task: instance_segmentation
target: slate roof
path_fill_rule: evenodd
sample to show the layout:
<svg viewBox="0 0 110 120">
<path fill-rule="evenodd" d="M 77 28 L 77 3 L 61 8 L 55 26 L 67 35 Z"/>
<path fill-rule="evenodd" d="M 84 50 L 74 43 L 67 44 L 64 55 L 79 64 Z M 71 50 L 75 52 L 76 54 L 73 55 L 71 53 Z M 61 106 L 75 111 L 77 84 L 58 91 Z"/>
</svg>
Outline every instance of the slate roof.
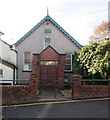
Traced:
<svg viewBox="0 0 110 120">
<path fill-rule="evenodd" d="M 70 35 L 58 24 L 48 15 L 43 19 L 36 25 L 28 32 L 13 45 L 17 46 L 18 45 L 26 38 L 32 33 L 41 25 L 46 21 L 48 20 L 52 23 L 63 33 L 75 44 L 80 48 L 82 48 L 82 45 L 81 45 Z"/>
</svg>

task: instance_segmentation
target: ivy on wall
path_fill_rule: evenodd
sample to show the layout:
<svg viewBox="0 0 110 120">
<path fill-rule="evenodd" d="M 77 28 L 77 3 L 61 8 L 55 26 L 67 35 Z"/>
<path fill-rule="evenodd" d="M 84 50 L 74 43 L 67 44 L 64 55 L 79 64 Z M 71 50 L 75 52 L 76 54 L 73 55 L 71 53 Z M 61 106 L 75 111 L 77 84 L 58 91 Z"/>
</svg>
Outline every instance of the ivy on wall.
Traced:
<svg viewBox="0 0 110 120">
<path fill-rule="evenodd" d="M 100 42 L 95 42 L 88 46 L 83 47 L 80 52 L 81 53 L 76 53 L 74 59 L 75 63 L 74 66 L 76 70 L 74 70 L 85 78 L 108 78 L 110 75 L 110 41 L 105 40 Z"/>
</svg>

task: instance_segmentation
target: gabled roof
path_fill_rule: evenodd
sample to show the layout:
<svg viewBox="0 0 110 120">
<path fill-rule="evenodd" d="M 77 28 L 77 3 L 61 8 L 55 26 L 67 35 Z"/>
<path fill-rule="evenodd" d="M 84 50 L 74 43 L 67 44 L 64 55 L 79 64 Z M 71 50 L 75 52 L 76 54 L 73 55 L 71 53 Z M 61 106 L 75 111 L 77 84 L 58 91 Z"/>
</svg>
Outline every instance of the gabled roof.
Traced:
<svg viewBox="0 0 110 120">
<path fill-rule="evenodd" d="M 0 63 L 13 69 L 16 68 L 14 69 L 18 69 L 17 66 L 12 63 L 7 61 L 0 58 Z"/>
<path fill-rule="evenodd" d="M 50 48 L 54 50 L 57 54 L 62 55 L 67 55 L 64 53 L 60 53 L 54 48 L 50 45 L 44 49 L 42 49 L 44 50 L 39 53 L 33 53 L 33 55 L 39 55 L 42 54 L 45 50 L 46 52 L 46 49 Z"/>
<path fill-rule="evenodd" d="M 42 24 L 46 21 L 48 20 L 52 22 L 59 30 L 63 33 L 75 44 L 80 48 L 83 46 L 81 45 L 71 36 L 58 24 L 48 15 L 43 19 L 35 26 L 28 32 L 20 39 L 13 45 L 17 46 L 18 45 L 26 38 L 32 33 Z"/>
<path fill-rule="evenodd" d="M 46 49 L 50 48 L 54 50 L 57 54 L 63 55 L 67 55 L 66 54 L 62 54 L 58 53 L 58 51 L 54 49 L 56 48 L 53 48 L 53 47 L 49 45 L 49 46 L 44 49 L 40 54 L 44 52 L 45 50 L 46 52 Z"/>
</svg>

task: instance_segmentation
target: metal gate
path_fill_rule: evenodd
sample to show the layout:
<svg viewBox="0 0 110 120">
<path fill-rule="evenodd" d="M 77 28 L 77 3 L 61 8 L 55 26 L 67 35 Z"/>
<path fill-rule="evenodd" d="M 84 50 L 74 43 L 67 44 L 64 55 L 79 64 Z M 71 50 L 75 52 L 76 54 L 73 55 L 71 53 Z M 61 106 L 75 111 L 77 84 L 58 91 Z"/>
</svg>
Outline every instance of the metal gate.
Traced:
<svg viewBox="0 0 110 120">
<path fill-rule="evenodd" d="M 51 62 L 49 61 L 41 61 L 40 64 L 40 77 L 39 92 L 39 97 L 40 101 L 42 99 L 46 100 L 49 99 L 61 99 L 59 100 L 69 99 L 67 98 L 71 99 L 71 94 L 70 96 L 66 95 L 69 94 L 70 90 L 69 91 L 64 89 L 58 89 L 58 84 L 60 80 L 58 78 L 58 66 L 59 68 L 58 63 L 59 62 L 55 61 L 53 62 L 52 60 Z M 48 63 L 50 62 L 50 64 Z"/>
<path fill-rule="evenodd" d="M 38 95 L 38 99 L 39 97 L 38 101 L 40 101 L 45 100 L 43 101 L 50 100 L 68 100 L 72 99 L 72 89 L 71 88 L 67 89 L 67 88 L 60 89 L 56 86 L 58 86 L 58 82 L 59 82 L 57 78 L 57 80 L 55 79 L 51 82 L 45 83 L 47 82 L 43 83 L 40 82 L 40 85 Z"/>
</svg>

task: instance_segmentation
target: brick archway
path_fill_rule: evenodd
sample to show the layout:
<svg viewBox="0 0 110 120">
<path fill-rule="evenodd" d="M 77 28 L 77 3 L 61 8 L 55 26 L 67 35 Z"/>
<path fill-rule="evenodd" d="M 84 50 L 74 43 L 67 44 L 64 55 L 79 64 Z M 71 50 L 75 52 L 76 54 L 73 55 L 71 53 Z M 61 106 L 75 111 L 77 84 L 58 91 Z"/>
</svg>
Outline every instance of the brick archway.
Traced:
<svg viewBox="0 0 110 120">
<path fill-rule="evenodd" d="M 47 48 L 43 50 L 40 54 L 33 54 L 33 59 L 32 63 L 33 67 L 32 73 L 37 75 L 39 80 L 39 83 L 47 85 L 50 87 L 55 87 L 56 84 L 56 87 L 61 88 L 65 87 L 64 86 L 64 70 L 65 58 L 65 54 L 60 54 L 54 49 L 50 46 L 47 47 Z"/>
</svg>

